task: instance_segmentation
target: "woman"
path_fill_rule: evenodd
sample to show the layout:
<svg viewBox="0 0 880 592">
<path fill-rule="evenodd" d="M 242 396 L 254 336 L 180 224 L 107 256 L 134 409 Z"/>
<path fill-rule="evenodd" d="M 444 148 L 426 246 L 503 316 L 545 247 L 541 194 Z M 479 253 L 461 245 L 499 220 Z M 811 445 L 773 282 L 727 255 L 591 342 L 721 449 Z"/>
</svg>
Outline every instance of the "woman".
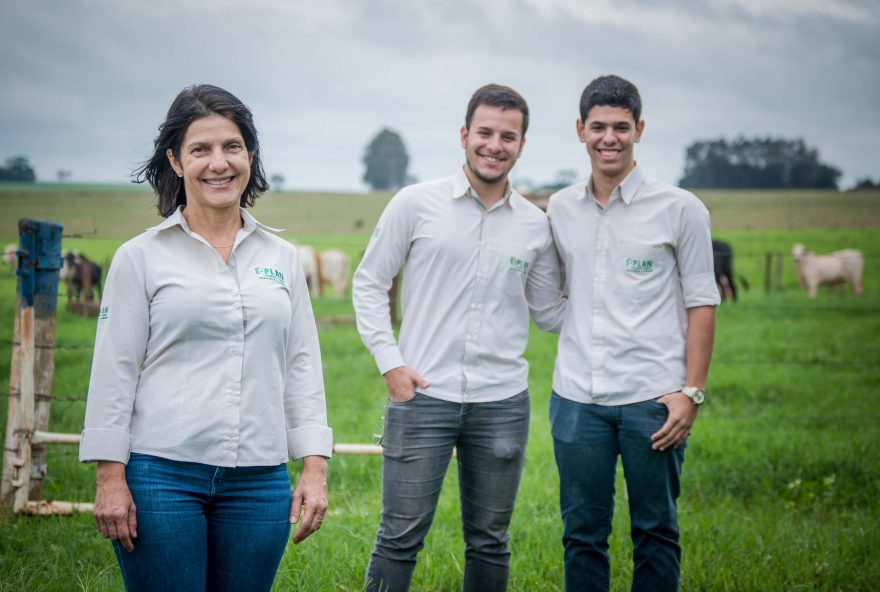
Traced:
<svg viewBox="0 0 880 592">
<path fill-rule="evenodd" d="M 80 455 L 81 462 L 98 461 L 95 521 L 102 535 L 112 540 L 127 590 L 269 590 L 286 545 L 292 523 L 299 522 L 292 540 L 297 544 L 319 528 L 326 510 L 326 458 L 331 455 L 332 435 L 327 425 L 318 338 L 304 277 L 295 248 L 244 211 L 267 188 L 252 114 L 235 96 L 215 86 L 197 85 L 184 89 L 175 99 L 155 141 L 153 157 L 136 172 L 136 182 L 148 181 L 158 195 L 158 211 L 166 220 L 122 245 L 113 258 L 101 305 Z M 304 458 L 303 470 L 291 497 L 287 458 Z"/>
</svg>

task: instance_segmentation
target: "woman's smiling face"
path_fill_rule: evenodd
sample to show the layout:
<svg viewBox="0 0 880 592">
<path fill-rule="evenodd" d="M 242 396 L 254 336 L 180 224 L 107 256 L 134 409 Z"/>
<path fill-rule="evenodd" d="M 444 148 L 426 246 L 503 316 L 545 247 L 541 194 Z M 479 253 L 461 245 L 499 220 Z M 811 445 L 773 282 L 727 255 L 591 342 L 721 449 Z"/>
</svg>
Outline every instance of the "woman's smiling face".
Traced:
<svg viewBox="0 0 880 592">
<path fill-rule="evenodd" d="M 204 209 L 237 209 L 250 178 L 251 160 L 244 140 L 237 124 L 228 118 L 216 113 L 193 121 L 188 128 L 181 143 L 179 161 L 169 149 L 167 155 L 172 167 L 183 178 L 188 208 L 195 210 Z"/>
</svg>

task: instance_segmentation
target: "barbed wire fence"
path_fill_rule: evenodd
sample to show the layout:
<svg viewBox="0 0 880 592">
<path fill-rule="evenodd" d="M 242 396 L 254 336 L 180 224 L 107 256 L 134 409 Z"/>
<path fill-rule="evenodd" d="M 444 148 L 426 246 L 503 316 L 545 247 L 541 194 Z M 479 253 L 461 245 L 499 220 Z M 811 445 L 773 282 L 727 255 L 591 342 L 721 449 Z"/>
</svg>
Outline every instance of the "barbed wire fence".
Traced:
<svg viewBox="0 0 880 592">
<path fill-rule="evenodd" d="M 734 258 L 738 276 L 744 267 L 752 266 L 752 270 L 746 274 L 752 277 L 764 277 L 764 291 L 768 293 L 800 288 L 790 280 L 797 277 L 792 267 L 791 254 L 777 251 L 743 251 L 721 256 Z M 767 366 L 817 368 L 833 368 L 838 371 L 871 371 L 879 369 L 876 361 L 831 359 L 822 357 L 798 358 L 729 357 L 717 356 L 712 361 L 713 366 L 741 367 L 754 366 Z M 735 305 L 739 311 L 774 312 L 794 315 L 811 314 L 879 315 L 880 309 L 872 303 L 861 305 L 851 300 L 844 304 L 812 303 L 780 304 L 772 300 L 763 304 L 752 298 L 747 304 L 739 303 Z M 55 394 L 32 392 L 34 403 L 47 405 L 50 401 L 55 403 L 54 418 L 63 420 L 67 414 L 83 414 L 86 400 L 85 393 L 66 392 Z M 38 514 L 67 514 L 76 511 L 90 511 L 93 504 L 70 502 L 47 502 L 40 500 L 29 500 L 23 511 Z M 61 341 L 53 344 L 33 343 L 34 349 L 50 349 L 92 356 L 93 343 Z M 37 430 L 32 433 L 31 444 L 38 446 L 49 443 L 78 444 L 78 434 L 57 434 Z M 381 447 L 373 445 L 343 445 L 333 451 L 337 454 L 381 454 Z M 345 406 L 345 413 L 378 415 L 381 408 L 375 405 L 352 405 L 348 401 Z M 876 417 L 843 415 L 834 420 L 854 423 L 875 422 Z M 72 445 L 53 450 L 52 455 L 73 458 L 79 453 Z M 880 252 L 864 252 L 865 260 L 874 269 L 880 261 Z M 0 393 L 0 400 L 20 397 L 22 392 L 11 384 L 9 391 Z M 352 319 L 338 317 L 325 319 L 327 325 L 348 324 Z M 13 339 L 0 347 L 11 350 L 0 355 L 8 355 L 22 343 Z M 717 418 L 725 421 L 754 420 L 752 416 L 728 416 Z M 67 237 L 87 240 L 97 236 L 97 231 L 86 234 L 80 233 Z M 777 419 L 781 421 L 796 421 L 797 417 L 788 414 Z M 6 451 L 10 450 L 10 442 L 5 442 Z M 108 260 L 104 262 L 105 270 L 109 264 Z M 785 285 L 783 275 L 789 280 Z"/>
</svg>

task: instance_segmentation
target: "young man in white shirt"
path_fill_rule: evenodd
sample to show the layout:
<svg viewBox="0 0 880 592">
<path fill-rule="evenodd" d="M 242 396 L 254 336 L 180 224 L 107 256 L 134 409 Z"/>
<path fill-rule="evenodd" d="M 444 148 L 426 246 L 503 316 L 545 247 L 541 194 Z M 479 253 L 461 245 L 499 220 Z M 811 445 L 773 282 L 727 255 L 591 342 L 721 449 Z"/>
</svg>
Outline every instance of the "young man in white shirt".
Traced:
<svg viewBox="0 0 880 592">
<path fill-rule="evenodd" d="M 632 152 L 644 129 L 639 92 L 633 84 L 616 76 L 603 76 L 590 83 L 582 93 L 577 133 L 590 158 L 593 173 L 587 181 L 565 188 L 551 197 L 548 212 L 565 279 L 568 300 L 559 341 L 551 401 L 551 426 L 561 483 L 560 500 L 564 529 L 566 590 L 608 590 L 610 575 L 607 539 L 611 531 L 617 456 L 622 458 L 632 526 L 634 572 L 632 590 L 676 590 L 679 582 L 680 552 L 676 507 L 686 440 L 703 399 L 714 338 L 715 306 L 720 302 L 714 278 L 708 211 L 692 193 L 645 177 Z"/>
<path fill-rule="evenodd" d="M 558 325 L 562 302 L 558 292 L 558 263 L 546 216 L 509 186 L 508 175 L 522 151 L 528 124 L 528 106 L 519 94 L 506 86 L 488 85 L 477 90 L 470 101 L 460 136 L 466 165 L 453 176 L 404 188 L 391 200 L 382 215 L 352 283 L 359 332 L 385 378 L 389 396 L 385 413 L 382 516 L 366 576 L 366 590 L 408 591 L 419 550 L 430 527 L 453 448 L 457 450 L 463 532 L 466 544 L 464 591 L 506 590 L 510 555 L 507 532 L 523 465 L 529 422 L 528 365 L 522 357 L 529 331 L 529 312 L 541 326 Z M 402 293 L 403 318 L 398 346 L 391 327 L 387 291 L 402 266 L 404 271 Z"/>
</svg>

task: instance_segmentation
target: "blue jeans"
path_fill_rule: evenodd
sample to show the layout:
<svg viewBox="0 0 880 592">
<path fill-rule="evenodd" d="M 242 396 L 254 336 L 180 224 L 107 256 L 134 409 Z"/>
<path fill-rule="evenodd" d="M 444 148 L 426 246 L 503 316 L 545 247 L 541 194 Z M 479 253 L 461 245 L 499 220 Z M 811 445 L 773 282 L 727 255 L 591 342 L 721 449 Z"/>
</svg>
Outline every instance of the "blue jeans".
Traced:
<svg viewBox="0 0 880 592">
<path fill-rule="evenodd" d="M 170 460 L 149 455 L 133 453 L 126 468 L 126 479 L 136 507 L 137 535 L 131 554 L 114 541 L 114 547 L 127 592 L 152 591 L 266 591 L 270 590 L 290 533 L 289 514 L 291 503 L 290 480 L 285 466 L 228 468 Z"/>
<path fill-rule="evenodd" d="M 444 478 L 454 447 L 457 451 L 462 526 L 465 544 L 464 592 L 506 590 L 509 567 L 508 529 L 524 463 L 530 412 L 528 391 L 498 402 L 459 404 L 440 400 L 417 393 L 413 399 L 402 403 L 389 401 L 386 407 L 383 471 L 383 497 L 380 524 L 367 572 L 366 590 L 401 592 L 409 589 L 418 554 L 433 520 Z"/>
<path fill-rule="evenodd" d="M 560 505 L 564 528 L 565 583 L 567 592 L 610 589 L 610 570 L 607 538 L 611 534 L 617 457 L 622 459 L 630 512 L 633 549 L 633 591 L 675 591 L 678 586 L 681 554 L 676 506 L 680 488 L 680 475 L 684 457 L 684 447 L 659 452 L 651 448 L 651 437 L 664 423 L 668 415 L 667 406 L 652 400 L 629 405 L 607 406 L 577 403 L 552 392 L 550 404 L 550 414 L 555 456 L 560 476 Z"/>
</svg>

